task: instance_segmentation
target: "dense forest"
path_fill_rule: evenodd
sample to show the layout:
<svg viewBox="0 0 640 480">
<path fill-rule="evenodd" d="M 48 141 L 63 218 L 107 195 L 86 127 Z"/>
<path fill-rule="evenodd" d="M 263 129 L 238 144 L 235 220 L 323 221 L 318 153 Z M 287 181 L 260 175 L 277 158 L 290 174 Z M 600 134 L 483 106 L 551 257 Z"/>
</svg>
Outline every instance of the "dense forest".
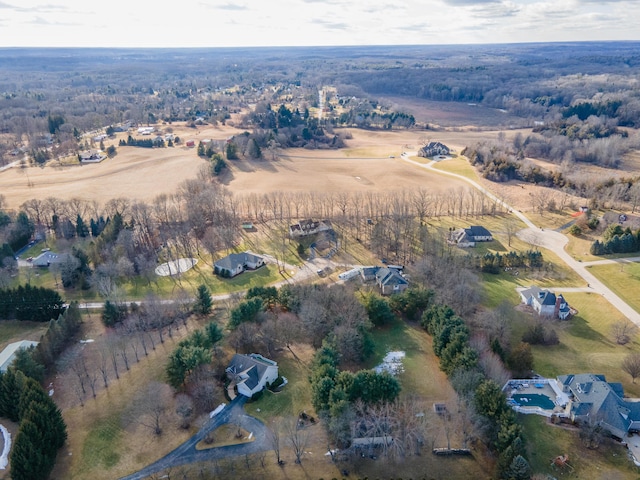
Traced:
<svg viewBox="0 0 640 480">
<path fill-rule="evenodd" d="M 441 101 L 474 103 L 508 112 L 504 127 L 537 126 L 546 140 L 536 147 L 543 157 L 552 150 L 547 132 L 566 139 L 561 154 L 575 147 L 575 142 L 582 142 L 585 159 L 593 161 L 596 148 L 587 144 L 591 138 L 614 145 L 600 148 L 613 153 L 612 166 L 623 149 L 618 138 L 625 136 L 618 126 L 637 127 L 640 120 L 640 98 L 633 82 L 640 66 L 637 44 L 630 42 L 451 46 L 337 47 L 304 48 L 104 50 L 80 49 L 0 49 L 0 133 L 5 134 L 0 145 L 0 164 L 13 160 L 19 147 L 25 149 L 35 161 L 43 162 L 58 154 L 76 151 L 82 146 L 82 134 L 128 121 L 136 124 L 179 121 L 227 122 L 230 115 L 257 104 L 258 110 L 243 120 L 242 128 L 261 130 L 262 148 L 275 139 L 283 146 L 309 144 L 340 147 L 339 139 L 309 118 L 307 108 L 319 106 L 322 85 L 334 85 L 343 110 L 330 118 L 329 126 L 356 126 L 376 128 L 407 128 L 419 123 L 410 114 L 391 110 L 384 98 L 394 96 Z M 282 112 L 285 103 L 293 107 Z"/>
</svg>

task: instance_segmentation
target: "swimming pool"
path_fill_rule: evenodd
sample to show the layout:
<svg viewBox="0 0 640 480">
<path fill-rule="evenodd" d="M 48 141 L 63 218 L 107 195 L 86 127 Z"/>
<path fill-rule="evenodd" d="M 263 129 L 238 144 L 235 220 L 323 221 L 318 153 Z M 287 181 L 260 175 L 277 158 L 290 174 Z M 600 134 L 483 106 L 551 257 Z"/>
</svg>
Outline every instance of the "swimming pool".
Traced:
<svg viewBox="0 0 640 480">
<path fill-rule="evenodd" d="M 531 406 L 536 408 L 536 406 L 546 410 L 553 410 L 555 406 L 554 402 L 550 398 L 545 395 L 539 394 L 515 394 L 510 397 L 518 404 L 523 407 Z"/>
</svg>

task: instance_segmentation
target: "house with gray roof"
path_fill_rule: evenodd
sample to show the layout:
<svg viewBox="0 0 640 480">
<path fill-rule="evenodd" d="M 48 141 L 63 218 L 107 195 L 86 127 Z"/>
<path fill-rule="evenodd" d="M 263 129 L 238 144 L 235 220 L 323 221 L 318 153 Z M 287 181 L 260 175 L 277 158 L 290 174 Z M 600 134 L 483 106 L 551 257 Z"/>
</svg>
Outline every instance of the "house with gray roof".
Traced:
<svg viewBox="0 0 640 480">
<path fill-rule="evenodd" d="M 471 227 L 451 230 L 449 236 L 448 243 L 457 245 L 462 248 L 474 247 L 477 242 L 485 242 L 492 241 L 493 239 L 491 232 L 483 226 L 469 226 Z"/>
<path fill-rule="evenodd" d="M 31 261 L 31 264 L 36 267 L 46 268 L 52 265 L 52 264 L 56 264 L 61 262 L 64 256 L 50 251 L 45 251 Z"/>
<path fill-rule="evenodd" d="M 99 149 L 93 149 L 87 150 L 79 153 L 79 158 L 80 162 L 85 163 L 98 163 L 102 161 L 107 158 L 107 155 Z"/>
<path fill-rule="evenodd" d="M 297 224 L 293 224 L 289 226 L 289 233 L 291 237 L 302 237 L 311 235 L 319 233 L 323 231 L 327 231 L 332 229 L 332 225 L 330 220 L 323 220 L 315 221 L 311 219 L 304 220 L 300 220 Z"/>
<path fill-rule="evenodd" d="M 273 383 L 278 377 L 278 367 L 277 363 L 258 354 L 251 354 L 247 355 L 241 354 L 235 354 L 226 370 L 226 372 L 232 383 L 237 387 L 238 393 L 250 398 L 256 393 L 262 390 L 269 383 Z"/>
<path fill-rule="evenodd" d="M 556 294 L 548 290 L 543 290 L 536 286 L 532 286 L 527 289 L 520 290 L 521 299 L 523 303 L 532 307 L 536 311 L 539 316 L 558 318 L 565 321 L 570 315 L 571 309 L 562 294 Z"/>
<path fill-rule="evenodd" d="M 381 295 L 389 295 L 397 293 L 400 293 L 408 288 L 408 281 L 401 273 L 401 269 L 390 267 L 385 267 L 378 269 L 375 275 L 376 283 L 380 289 Z"/>
<path fill-rule="evenodd" d="M 599 423 L 614 436 L 620 439 L 625 438 L 628 433 L 640 431 L 640 402 L 625 400 L 622 384 L 607 382 L 604 375 L 588 374 L 570 374 L 558 376 L 558 381 L 570 400 L 567 406 L 567 412 L 571 420 L 578 422 L 592 422 Z"/>
<path fill-rule="evenodd" d="M 0 354 L 0 372 L 6 372 L 13 362 L 18 351 L 22 349 L 28 349 L 37 346 L 39 342 L 33 341 L 23 340 L 21 341 L 12 343 L 7 346 Z"/>
<path fill-rule="evenodd" d="M 264 258 L 249 252 L 231 254 L 219 260 L 214 263 L 214 273 L 222 277 L 231 278 L 247 270 L 254 270 L 265 265 L 265 261 Z"/>
<path fill-rule="evenodd" d="M 418 156 L 423 157 L 432 157 L 442 155 L 450 155 L 450 149 L 445 145 L 440 142 L 432 141 L 422 147 L 418 152 Z"/>
</svg>

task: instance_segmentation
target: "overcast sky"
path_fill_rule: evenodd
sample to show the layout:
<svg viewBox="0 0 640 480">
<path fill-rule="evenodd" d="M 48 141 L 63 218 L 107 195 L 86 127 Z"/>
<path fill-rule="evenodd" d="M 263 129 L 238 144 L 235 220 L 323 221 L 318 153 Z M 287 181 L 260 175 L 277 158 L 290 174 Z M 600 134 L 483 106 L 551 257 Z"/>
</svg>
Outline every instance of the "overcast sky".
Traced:
<svg viewBox="0 0 640 480">
<path fill-rule="evenodd" d="M 176 47 L 348 45 L 485 43 L 604 40 L 640 40 L 640 0 L 321 0 L 179 0 L 171 2 L 142 0 L 0 0 L 0 46 L 155 47 Z"/>
</svg>

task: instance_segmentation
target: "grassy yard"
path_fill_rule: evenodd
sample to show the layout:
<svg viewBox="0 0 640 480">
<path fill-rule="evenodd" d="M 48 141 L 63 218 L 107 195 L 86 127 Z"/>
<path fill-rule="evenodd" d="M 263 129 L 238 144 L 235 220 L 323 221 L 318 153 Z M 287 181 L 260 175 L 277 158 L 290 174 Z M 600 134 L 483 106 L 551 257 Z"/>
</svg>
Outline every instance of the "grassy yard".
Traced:
<svg viewBox="0 0 640 480">
<path fill-rule="evenodd" d="M 582 234 L 576 237 L 570 234 L 566 231 L 562 232 L 566 235 L 569 241 L 565 249 L 572 257 L 579 261 L 585 262 L 599 260 L 607 257 L 600 257 L 590 254 L 590 250 L 591 244 L 600 236 L 595 236 L 588 233 Z"/>
<path fill-rule="evenodd" d="M 469 164 L 468 160 L 464 157 L 458 157 L 439 162 L 434 166 L 435 169 L 457 174 L 475 181 L 479 178 L 474 168 Z"/>
<path fill-rule="evenodd" d="M 446 376 L 439 368 L 439 362 L 432 349 L 432 339 L 421 327 L 408 324 L 402 321 L 396 320 L 391 324 L 373 329 L 374 352 L 370 359 L 366 362 L 365 367 L 372 368 L 381 363 L 385 355 L 391 351 L 404 351 L 406 356 L 403 361 L 405 372 L 399 376 L 403 393 L 416 395 L 427 402 L 442 401 L 446 402 L 455 398 L 455 393 Z"/>
<path fill-rule="evenodd" d="M 520 415 L 519 420 L 524 429 L 524 434 L 527 441 L 528 459 L 534 472 L 551 475 L 556 478 L 571 478 L 601 480 L 617 479 L 622 480 L 634 480 L 638 478 L 640 470 L 628 459 L 626 449 L 618 443 L 611 441 L 604 442 L 597 450 L 586 449 L 580 440 L 577 430 L 549 424 L 545 418 L 535 415 Z M 556 456 L 569 454 L 569 464 L 575 469 L 572 474 L 569 469 L 565 471 L 557 469 L 551 466 L 551 462 Z"/>
<path fill-rule="evenodd" d="M 48 326 L 48 323 L 11 320 L 4 320 L 0 322 L 0 351 L 6 347 L 10 343 L 22 340 L 28 340 L 39 341 L 40 337 L 46 330 Z"/>
<path fill-rule="evenodd" d="M 632 352 L 640 352 L 640 342 L 637 338 L 625 346 L 617 345 L 610 329 L 614 323 L 626 319 L 606 299 L 597 294 L 568 292 L 564 295 L 570 305 L 578 310 L 578 314 L 567 321 L 547 321 L 546 327 L 556 329 L 560 342 L 556 347 L 533 346 L 534 370 L 541 375 L 548 377 L 572 373 L 589 373 L 604 374 L 609 382 L 622 382 L 626 396 L 640 397 L 640 385 L 633 383 L 629 375 L 621 371 L 620 365 L 625 356 Z M 588 478 L 638 478 L 638 470 L 628 458 L 625 451 L 620 445 L 613 443 L 604 443 L 598 451 L 591 451 L 582 446 L 576 431 L 546 424 L 546 419 L 533 415 L 521 415 L 520 420 L 525 429 L 525 434 L 528 444 L 528 458 L 535 473 L 549 473 L 555 477 Z M 485 294 L 484 305 L 493 308 L 504 300 L 514 305 L 519 303 L 519 298 L 515 290 L 516 285 L 541 284 L 548 283 L 553 287 L 553 282 L 532 282 L 526 277 L 514 277 L 503 272 L 499 275 L 482 275 Z M 638 291 L 637 278 L 640 273 L 640 265 L 625 265 L 629 273 L 621 274 L 619 265 L 612 265 L 613 270 L 600 270 L 601 278 L 613 279 L 622 291 L 631 292 Z M 540 320 L 529 313 L 522 312 L 511 326 L 511 345 L 517 344 L 528 327 Z M 573 475 L 553 470 L 550 466 L 551 458 L 569 453 L 571 465 L 577 470 Z"/>
<path fill-rule="evenodd" d="M 268 425 L 275 418 L 297 417 L 300 412 L 305 411 L 311 415 L 315 415 L 311 403 L 311 390 L 308 378 L 310 372 L 309 367 L 313 354 L 312 348 L 305 345 L 293 345 L 292 349 L 295 356 L 289 351 L 276 359 L 278 363 L 280 375 L 286 377 L 289 383 L 278 393 L 266 391 L 258 401 L 249 403 L 244 407 L 248 413 L 258 418 Z"/>
<path fill-rule="evenodd" d="M 640 292 L 640 263 L 613 263 L 615 264 L 595 265 L 588 267 L 591 272 L 617 295 L 630 305 L 637 311 L 640 312 L 640 297 L 637 292 Z"/>
</svg>

